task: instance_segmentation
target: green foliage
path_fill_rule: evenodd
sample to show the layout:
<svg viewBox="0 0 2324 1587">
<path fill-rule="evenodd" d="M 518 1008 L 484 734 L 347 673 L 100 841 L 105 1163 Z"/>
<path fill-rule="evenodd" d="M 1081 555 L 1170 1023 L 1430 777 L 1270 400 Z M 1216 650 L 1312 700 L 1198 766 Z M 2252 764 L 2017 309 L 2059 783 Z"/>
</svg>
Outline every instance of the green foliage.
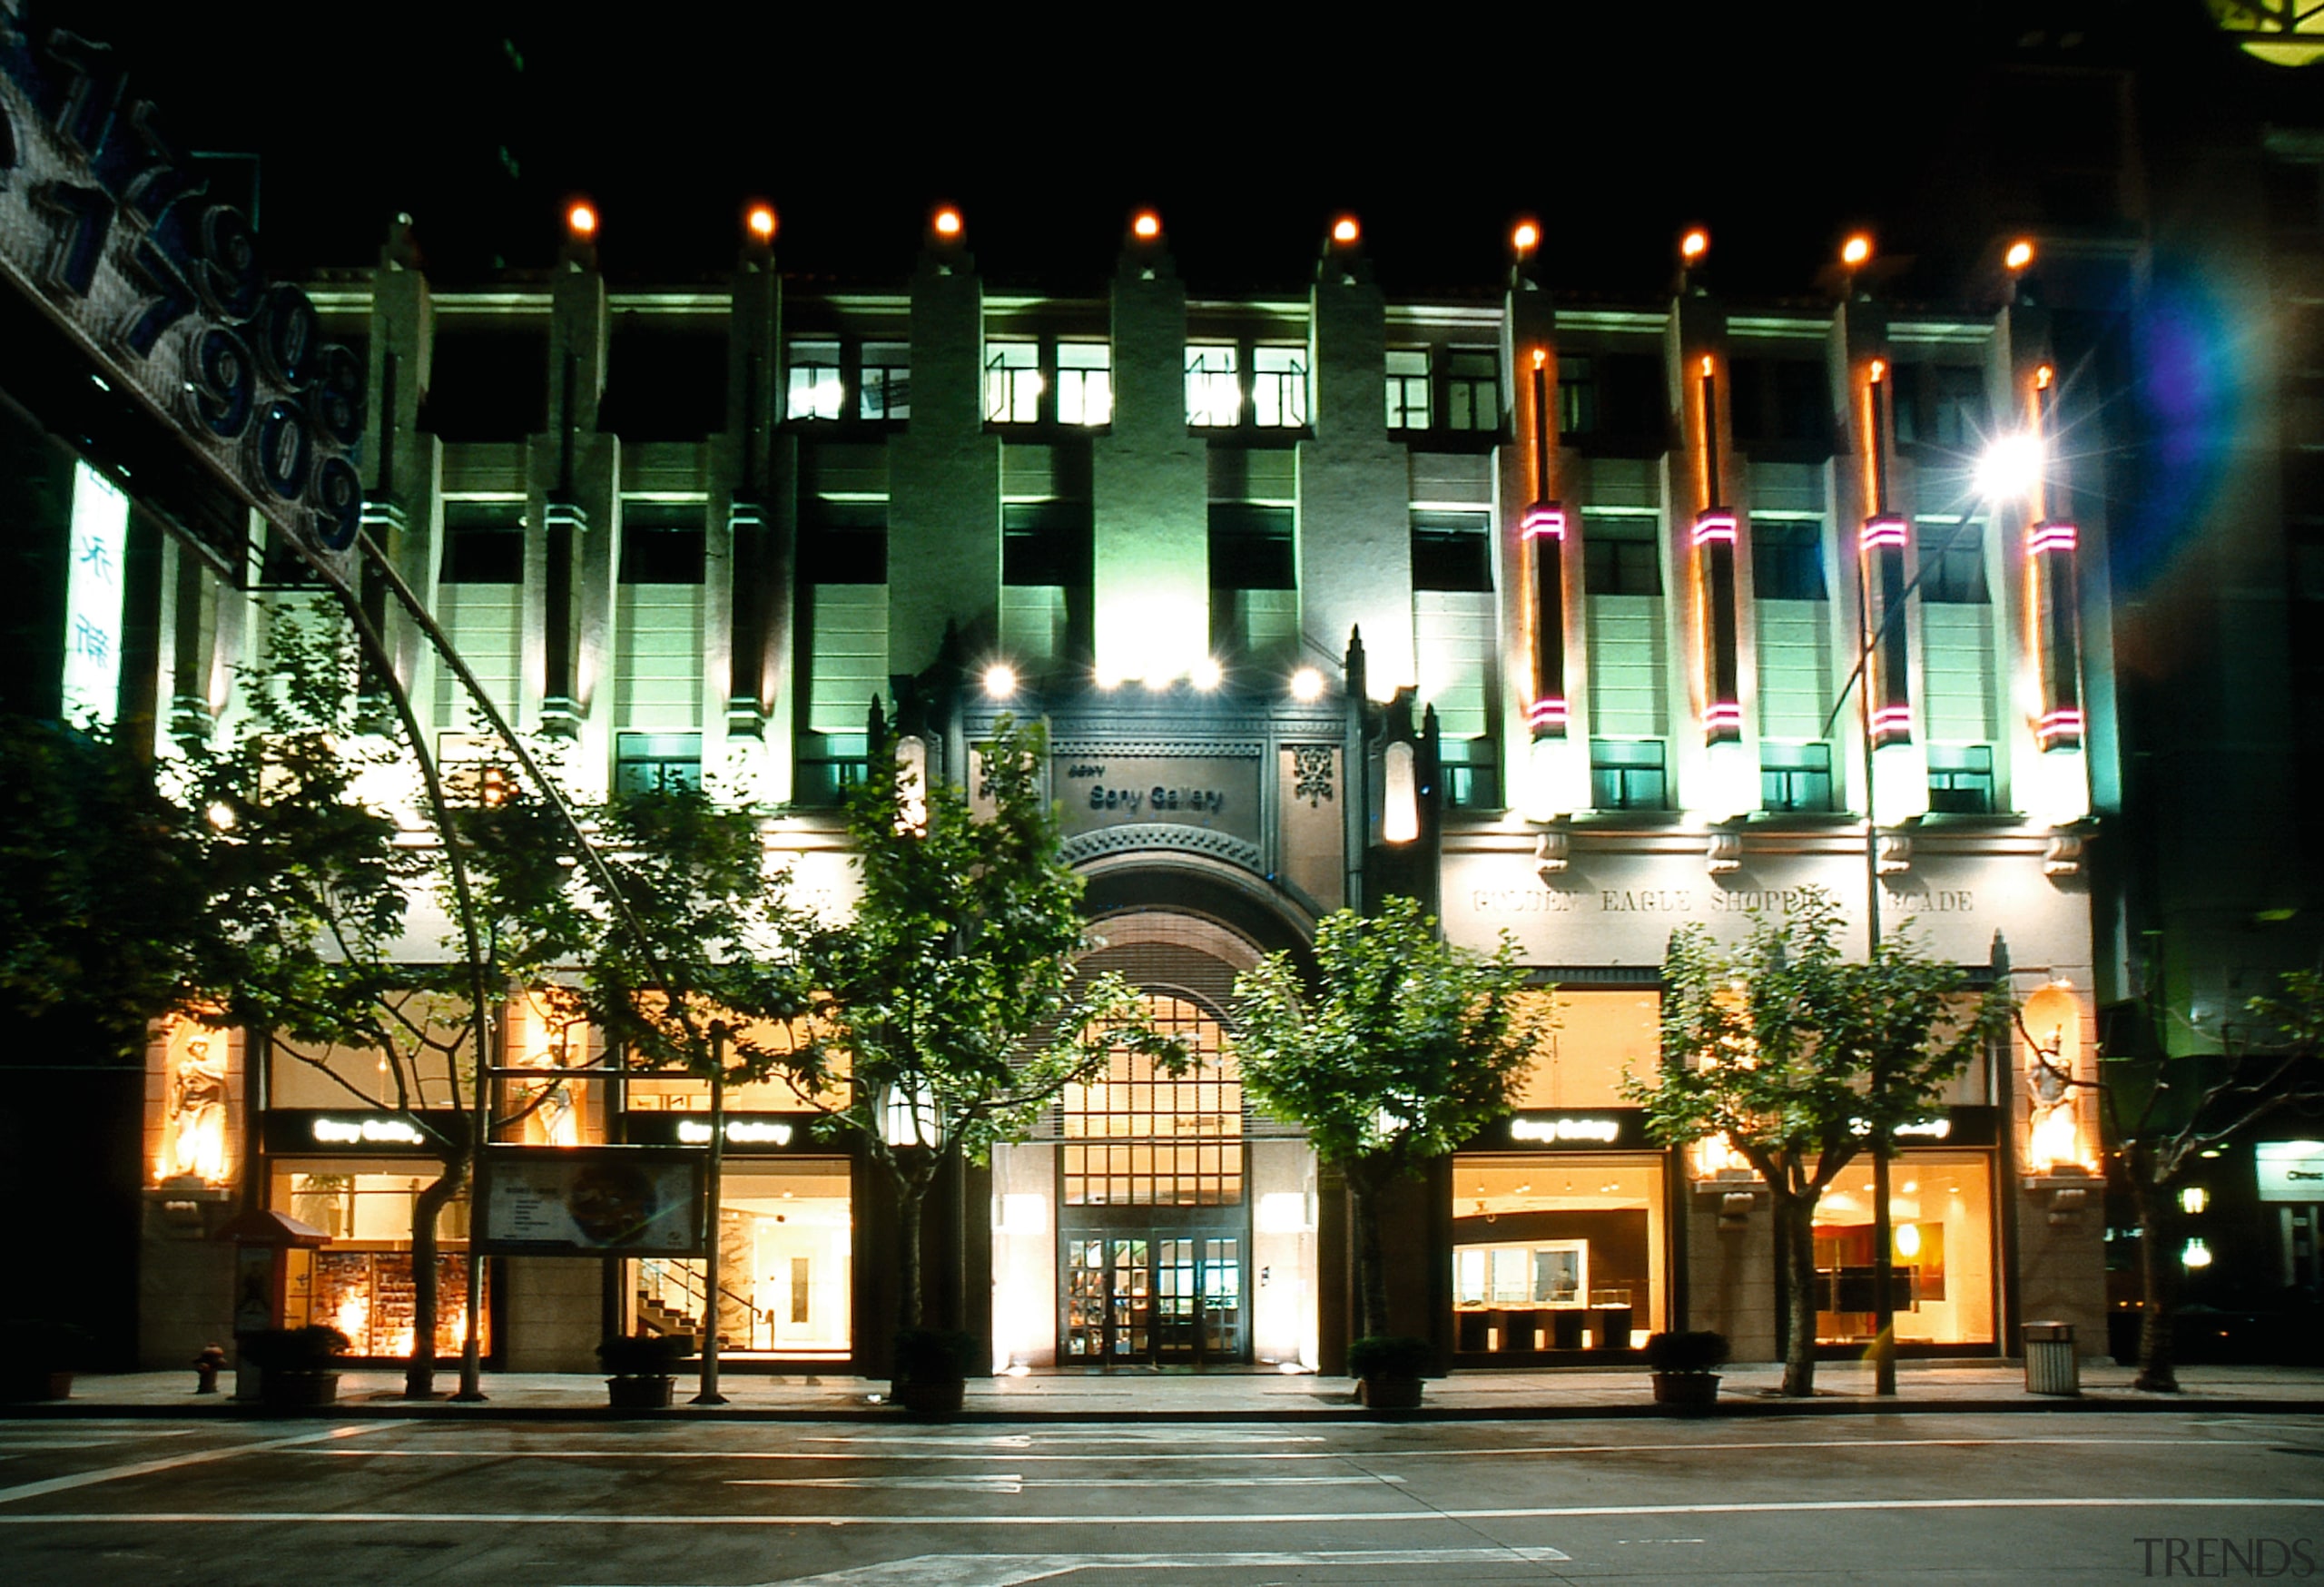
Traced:
<svg viewBox="0 0 2324 1587">
<path fill-rule="evenodd" d="M 1184 1054 L 1140 1023 L 1135 992 L 1118 977 L 1082 975 L 1074 963 L 1086 944 L 1078 910 L 1082 882 L 1060 858 L 1056 818 L 1040 793 L 1043 729 L 1003 717 L 977 752 L 985 815 L 978 816 L 962 787 L 938 776 L 920 790 L 901 763 L 886 762 L 849 800 L 848 825 L 862 889 L 852 921 L 824 932 L 812 947 L 813 1030 L 831 1069 L 850 1077 L 849 1100 L 833 1115 L 914 1185 L 951 1153 L 982 1162 L 995 1144 L 1023 1138 L 1049 1101 L 1069 1085 L 1101 1071 L 1112 1049 L 1125 1046 L 1183 1065 Z M 898 1162 L 895 1148 L 930 1148 L 908 1165 Z M 906 817 L 924 799 L 924 821 Z"/>
<path fill-rule="evenodd" d="M 1649 1337 L 1643 1354 L 1651 1371 L 1668 1374 L 1709 1374 L 1730 1359 L 1730 1343 L 1723 1334 L 1709 1330 L 1682 1330 L 1657 1333 Z"/>
<path fill-rule="evenodd" d="M 19 1037 L 45 1061 L 123 1060 L 142 1050 L 149 1021 L 179 1002 L 204 977 L 218 941 L 203 905 L 202 837 L 182 811 L 153 790 L 149 768 L 106 728 L 82 730 L 29 718 L 0 717 L 0 760 L 9 770 L 0 787 L 0 1002 Z M 34 1021 L 56 1035 L 47 1040 L 32 1034 Z M 94 1037 L 88 1048 L 74 1045 L 84 1032 Z"/>
<path fill-rule="evenodd" d="M 1699 924 L 1674 932 L 1665 961 L 1659 1073 L 1652 1082 L 1625 1077 L 1624 1094 L 1646 1109 L 1649 1132 L 1664 1143 L 1687 1144 L 1721 1134 L 1779 1194 L 1818 1194 L 1865 1144 L 1870 1129 L 1905 1125 L 1940 1104 L 1945 1086 L 1961 1073 L 1989 1037 L 2004 1030 L 2010 1005 L 1997 991 L 1965 1017 L 1962 977 L 1956 967 L 1925 957 L 1901 928 L 1882 939 L 1870 962 L 1851 961 L 1840 951 L 1837 905 L 1820 891 L 1809 892 L 1783 921 L 1755 918 L 1747 941 L 1738 950 L 1722 950 Z"/>
<path fill-rule="evenodd" d="M 892 1377 L 898 1383 L 931 1384 L 964 1382 L 977 1364 L 978 1346 L 974 1336 L 963 1331 L 905 1326 L 896 1332 L 893 1342 Z"/>
<path fill-rule="evenodd" d="M 336 1328 L 320 1324 L 291 1328 L 271 1328 L 241 1336 L 240 1349 L 242 1358 L 266 1371 L 310 1371 L 329 1369 L 350 1348 L 350 1339 Z"/>
<path fill-rule="evenodd" d="M 1314 948 L 1317 983 L 1310 990 L 1288 954 L 1275 954 L 1237 979 L 1235 1042 L 1245 1086 L 1267 1112 L 1304 1129 L 1320 1158 L 1334 1165 L 1395 1175 L 1452 1151 L 1509 1109 L 1508 1092 L 1522 1075 L 1544 1026 L 1526 1007 L 1515 942 L 1506 936 L 1491 958 L 1449 944 L 1415 900 L 1393 897 L 1374 918 L 1341 910 L 1320 923 Z"/>
<path fill-rule="evenodd" d="M 1347 1352 L 1347 1375 L 1360 1378 L 1417 1379 L 1425 1375 L 1434 1351 L 1427 1340 L 1408 1336 L 1371 1336 L 1352 1340 Z"/>
<path fill-rule="evenodd" d="M 682 1363 L 696 1352 L 693 1340 L 684 1336 L 644 1334 L 607 1338 L 600 1343 L 596 1351 L 606 1372 L 619 1376 L 664 1376 L 673 1375 Z"/>
</svg>

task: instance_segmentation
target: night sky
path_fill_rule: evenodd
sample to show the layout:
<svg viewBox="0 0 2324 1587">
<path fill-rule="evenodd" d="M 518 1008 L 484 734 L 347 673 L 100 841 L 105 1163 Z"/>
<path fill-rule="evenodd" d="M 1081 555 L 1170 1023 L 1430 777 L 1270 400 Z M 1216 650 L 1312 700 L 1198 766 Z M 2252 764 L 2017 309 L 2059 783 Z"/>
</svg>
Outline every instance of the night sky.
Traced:
<svg viewBox="0 0 2324 1587">
<path fill-rule="evenodd" d="M 261 232 L 276 274 L 369 265 L 393 213 L 410 212 L 431 273 L 459 284 L 548 265 L 566 199 L 586 193 L 602 211 L 601 259 L 616 283 L 678 285 L 717 279 L 733 261 L 744 202 L 770 199 L 783 217 L 778 250 L 786 271 L 837 285 L 893 289 L 908 273 L 931 205 L 958 202 L 989 287 L 1074 293 L 1101 290 L 1133 207 L 1158 206 L 1182 276 L 1195 294 L 1304 291 L 1325 224 L 1342 208 L 1359 213 L 1383 282 L 1393 293 L 1492 293 L 1502 282 L 1511 220 L 1541 215 L 1547 274 L 1560 287 L 1647 301 L 1667 287 L 1674 237 L 1690 222 L 1713 228 L 1715 281 L 1735 296 L 1806 294 L 1847 228 L 1874 227 L 1904 296 L 1949 297 L 1968 247 L 1934 171 L 1959 173 L 1952 130 L 1977 109 L 1977 63 L 2017 49 L 2111 57 L 2178 38 L 2217 51 L 2198 5 L 1645 5 L 1494 11 L 1422 7 L 1389 28 L 1342 9 L 1298 27 L 1184 6 L 1083 10 L 1060 22 L 996 7 L 977 26 L 932 23 L 903 7 L 772 7 L 689 21 L 685 6 L 625 7 L 586 29 L 574 7 L 360 6 L 361 31 L 311 5 L 158 6 L 146 0 L 34 0 L 34 15 L 115 44 L 183 145 L 261 155 Z"/>
</svg>

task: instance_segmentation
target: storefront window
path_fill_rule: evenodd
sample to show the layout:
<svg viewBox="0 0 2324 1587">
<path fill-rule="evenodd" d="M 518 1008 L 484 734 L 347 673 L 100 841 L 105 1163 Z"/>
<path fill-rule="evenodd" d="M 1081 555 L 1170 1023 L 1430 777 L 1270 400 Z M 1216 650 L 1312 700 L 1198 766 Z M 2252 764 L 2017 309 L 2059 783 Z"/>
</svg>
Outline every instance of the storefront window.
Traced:
<svg viewBox="0 0 2324 1587">
<path fill-rule="evenodd" d="M 764 1159 L 727 1168 L 722 1177 L 718 1318 L 723 1350 L 777 1357 L 844 1355 L 851 1347 L 852 1199 L 846 1158 Z M 706 1312 L 704 1263 L 681 1258 L 645 1258 L 634 1264 L 635 1323 L 640 1331 L 699 1337 Z"/>
<path fill-rule="evenodd" d="M 566 1147 L 605 1142 L 606 1077 L 587 1074 L 599 1063 L 591 1028 L 561 995 L 543 991 L 512 999 L 506 1011 L 505 1071 L 500 1088 L 498 1139 L 527 1145 Z M 565 1071 L 547 1079 L 517 1078 L 531 1070 Z"/>
<path fill-rule="evenodd" d="M 320 1249 L 286 1251 L 284 1326 L 326 1324 L 348 1335 L 354 1356 L 408 1357 L 413 1346 L 414 1306 L 411 1241 L 417 1197 L 440 1172 L 433 1163 L 317 1159 L 277 1160 L 272 1166 L 270 1206 L 324 1232 L 330 1243 Z M 448 1204 L 438 1217 L 437 1355 L 455 1356 L 463 1349 L 466 1324 L 468 1203 L 464 1193 Z M 488 1306 L 480 1320 L 483 1350 L 490 1351 Z"/>
<path fill-rule="evenodd" d="M 1612 991 L 1557 991 L 1550 1011 L 1552 1021 L 1512 1101 L 1520 1109 L 1610 1108 L 1629 1105 L 1620 1088 L 1625 1072 L 1649 1081 L 1658 1070 L 1659 1045 L 1659 992 L 1649 988 Z"/>
<path fill-rule="evenodd" d="M 1898 1344 L 1988 1345 L 1994 1343 L 1992 1165 L 1983 1152 L 1909 1149 L 1899 1154 L 1891 1166 L 1892 1268 L 1891 1293 Z M 1873 1179 L 1869 1158 L 1859 1157 L 1819 1200 L 1814 1231 L 1818 1293 L 1818 1342 L 1836 1344 L 1868 1343 L 1874 1337 Z"/>
<path fill-rule="evenodd" d="M 1456 1350 L 1463 1354 L 1635 1348 L 1659 1326 L 1665 1302 L 1665 1204 L 1662 1159 L 1658 1154 L 1479 1154 L 1458 1156 L 1453 1164 L 1453 1286 Z"/>
</svg>

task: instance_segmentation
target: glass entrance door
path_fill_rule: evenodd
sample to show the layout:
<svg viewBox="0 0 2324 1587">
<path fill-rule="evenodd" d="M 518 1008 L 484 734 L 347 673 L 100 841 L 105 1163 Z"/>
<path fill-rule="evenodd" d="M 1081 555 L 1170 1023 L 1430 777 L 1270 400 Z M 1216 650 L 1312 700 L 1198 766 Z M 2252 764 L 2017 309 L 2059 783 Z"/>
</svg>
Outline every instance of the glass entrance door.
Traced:
<svg viewBox="0 0 2324 1587">
<path fill-rule="evenodd" d="M 1240 1236 L 1147 1233 L 1086 1237 L 1067 1240 L 1063 1357 L 1068 1362 L 1094 1365 L 1211 1364 L 1241 1360 L 1246 1349 Z"/>
</svg>

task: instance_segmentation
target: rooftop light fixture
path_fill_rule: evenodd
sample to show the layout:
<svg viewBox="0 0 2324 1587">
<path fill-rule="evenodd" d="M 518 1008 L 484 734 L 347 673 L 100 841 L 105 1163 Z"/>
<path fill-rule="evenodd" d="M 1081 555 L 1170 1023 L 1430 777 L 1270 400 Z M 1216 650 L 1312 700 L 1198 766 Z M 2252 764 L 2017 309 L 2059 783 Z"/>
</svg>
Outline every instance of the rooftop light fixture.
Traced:
<svg viewBox="0 0 2324 1587">
<path fill-rule="evenodd" d="M 1334 222 L 1331 232 L 1332 241 L 1342 245 L 1352 245 L 1359 240 L 1360 229 L 1356 219 L 1351 215 L 1343 215 Z"/>
<path fill-rule="evenodd" d="M 1851 235 L 1844 242 L 1840 255 L 1842 262 L 1852 270 L 1862 266 L 1871 258 L 1873 251 L 1872 240 L 1867 234 L 1859 232 Z"/>
<path fill-rule="evenodd" d="M 1709 237 L 1707 230 L 1699 227 L 1689 230 L 1680 240 L 1679 249 L 1682 260 L 1690 265 L 1697 262 L 1707 253 L 1709 242 Z"/>
<path fill-rule="evenodd" d="M 2032 263 L 2035 256 L 2034 245 L 2029 239 L 2018 239 L 2010 243 L 2005 251 L 2004 258 L 2004 266 L 2013 272 L 2024 271 Z"/>
<path fill-rule="evenodd" d="M 573 202 L 568 209 L 566 218 L 569 232 L 576 241 L 587 241 L 593 238 L 598 224 L 598 216 L 593 205 L 586 201 Z"/>
<path fill-rule="evenodd" d="M 1160 236 L 1161 223 L 1157 212 L 1149 210 L 1138 212 L 1133 219 L 1132 231 L 1134 235 L 1142 241 L 1151 241 Z"/>
<path fill-rule="evenodd" d="M 749 207 L 746 215 L 746 227 L 753 237 L 762 242 L 771 242 L 775 233 L 777 220 L 775 212 L 772 206 L 764 203 L 755 203 Z"/>
<path fill-rule="evenodd" d="M 1518 222 L 1512 232 L 1512 243 L 1514 250 L 1521 257 L 1531 253 L 1538 245 L 1541 239 L 1541 231 L 1537 222 L 1529 219 Z"/>
<path fill-rule="evenodd" d="M 961 232 L 963 224 L 960 212 L 949 205 L 937 210 L 932 220 L 933 230 L 939 237 L 949 241 L 958 238 Z"/>
</svg>

